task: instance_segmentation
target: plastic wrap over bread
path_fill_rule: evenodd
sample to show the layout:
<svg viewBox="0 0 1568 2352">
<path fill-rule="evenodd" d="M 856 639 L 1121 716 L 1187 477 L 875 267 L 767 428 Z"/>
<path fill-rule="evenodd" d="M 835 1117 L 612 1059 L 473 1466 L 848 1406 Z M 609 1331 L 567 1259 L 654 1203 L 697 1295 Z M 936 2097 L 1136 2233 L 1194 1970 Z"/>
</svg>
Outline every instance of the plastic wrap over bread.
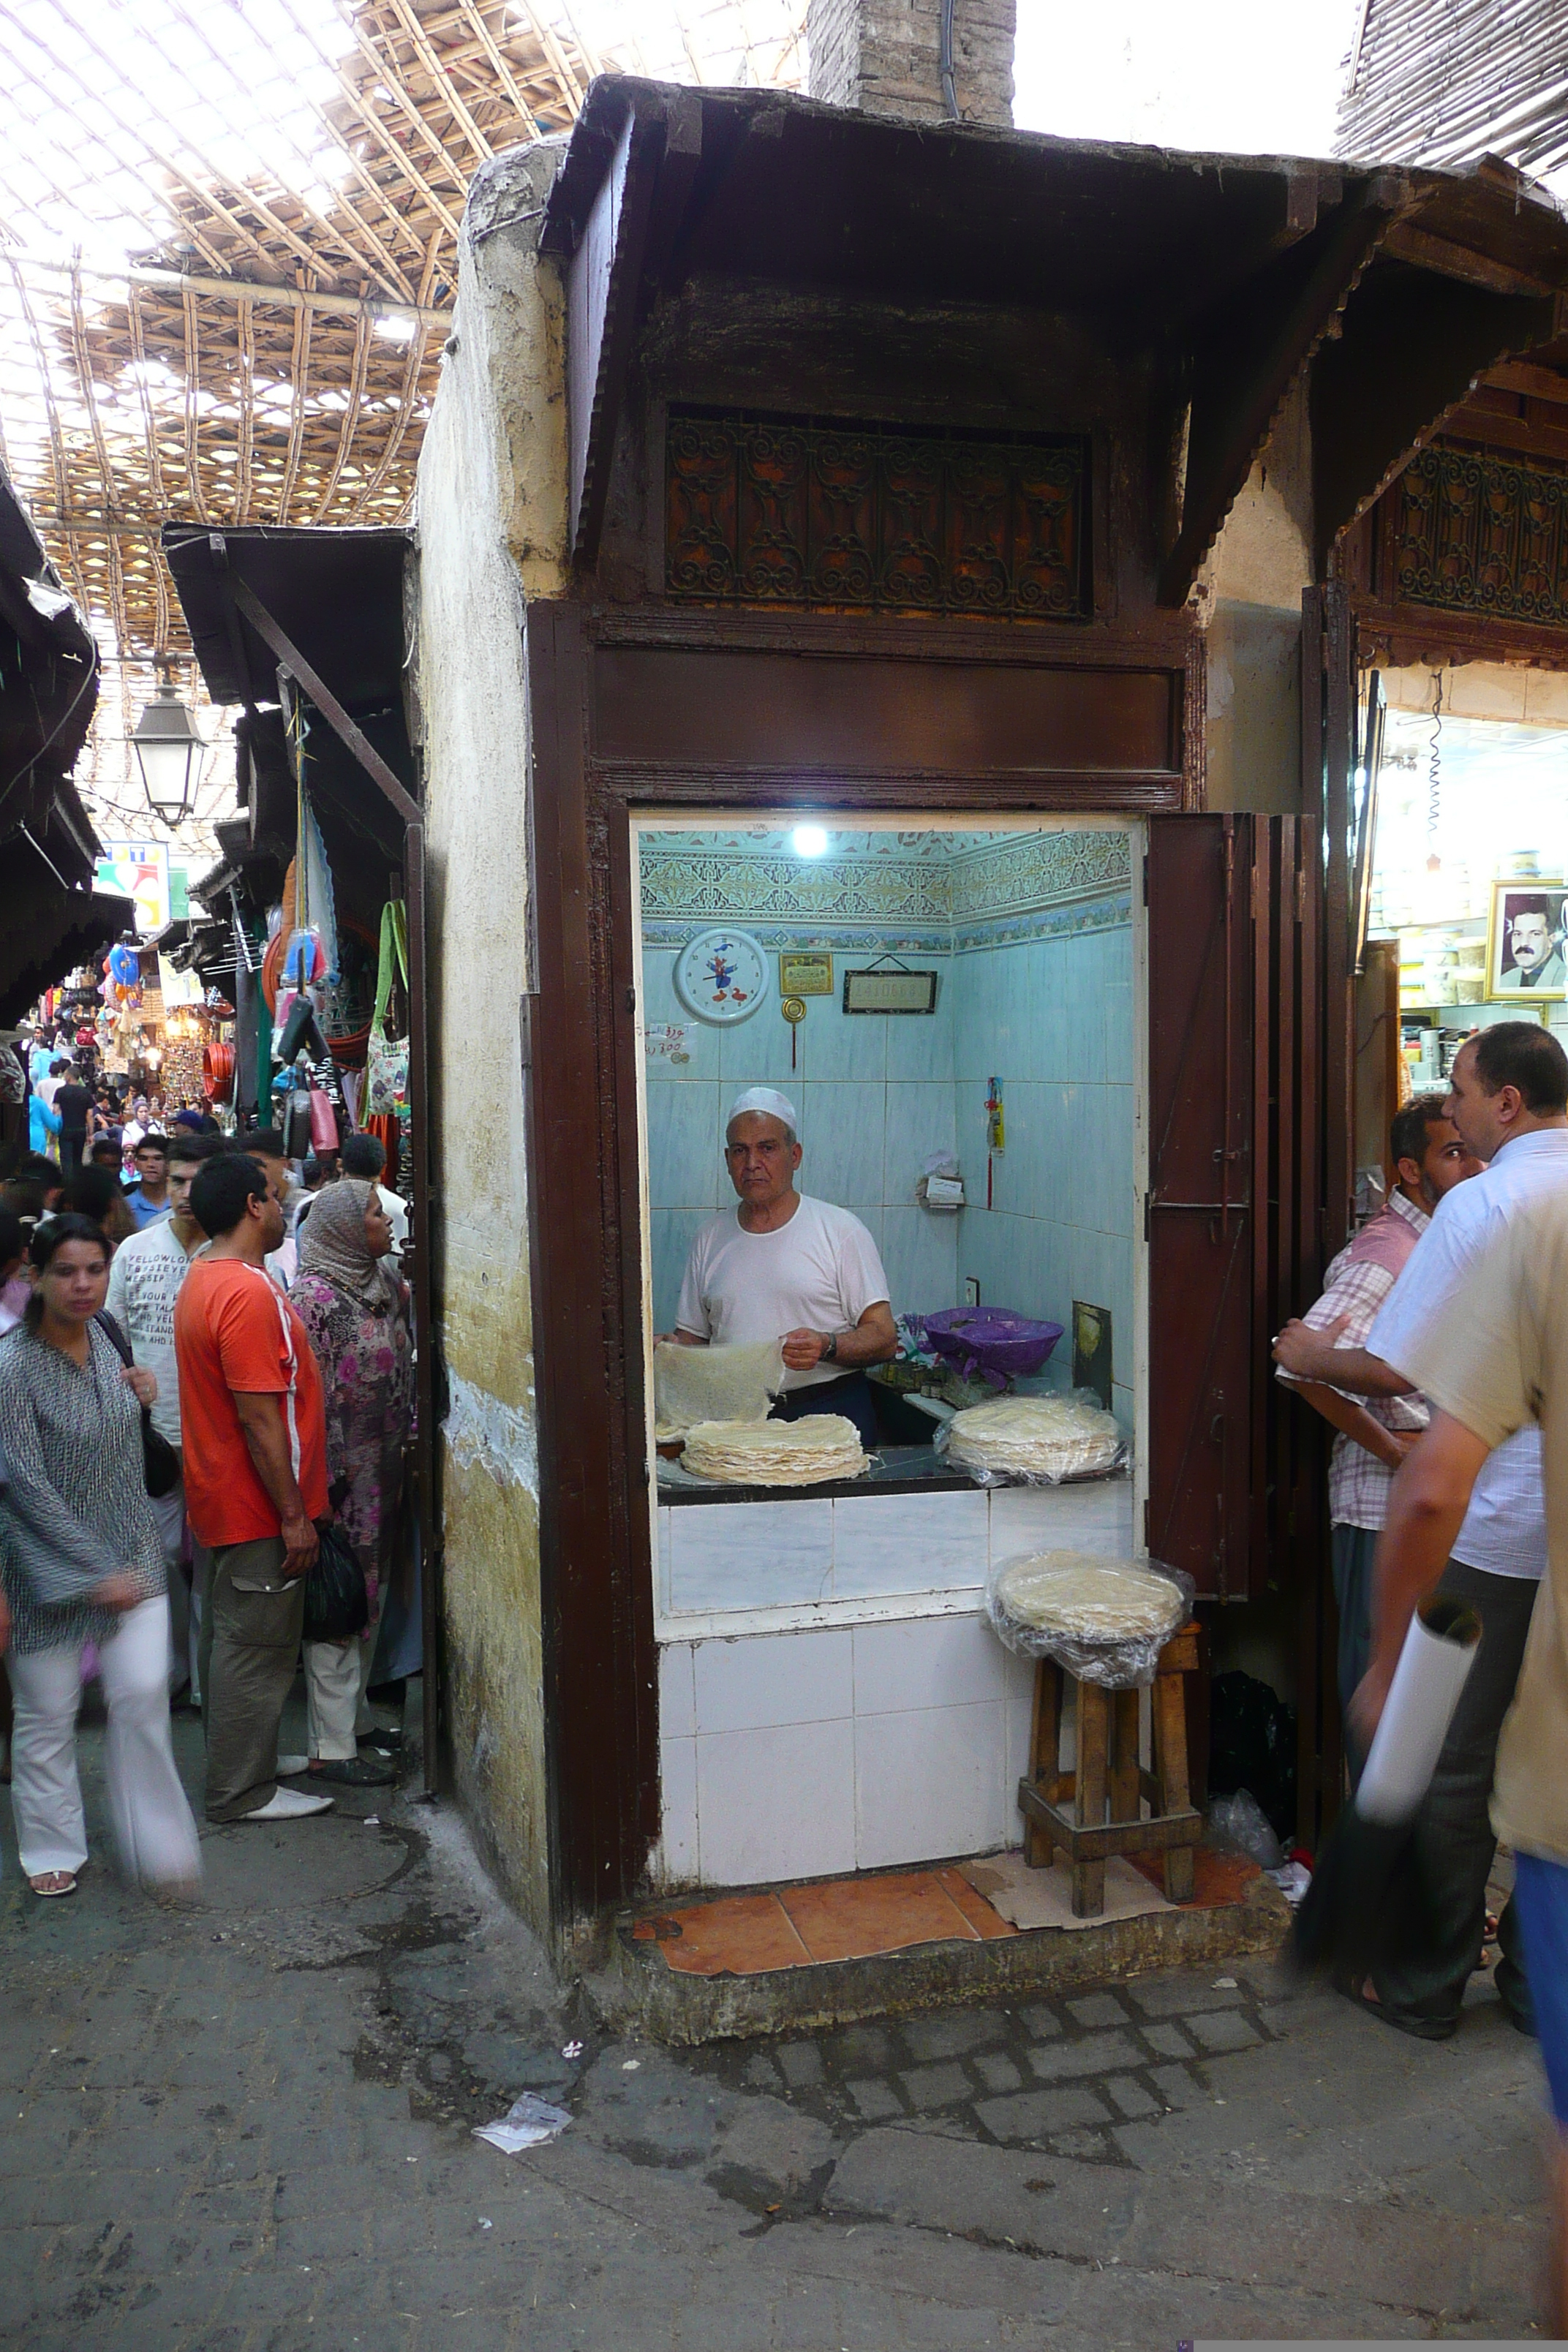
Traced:
<svg viewBox="0 0 1568 2352">
<path fill-rule="evenodd" d="M 1068 1395 L 1012 1396 L 972 1407 L 954 1415 L 933 1442 L 952 1465 L 981 1485 L 1055 1484 L 1108 1476 L 1123 1465 L 1127 1457 L 1127 1443 L 1116 1421 L 1089 1392 L 1080 1391 Z"/>
<path fill-rule="evenodd" d="M 653 1350 L 656 1442 L 668 1442 L 685 1437 L 692 1427 L 703 1422 L 760 1423 L 765 1421 L 784 1377 L 781 1344 L 778 1340 L 744 1345 L 691 1346 L 660 1339 Z"/>
<path fill-rule="evenodd" d="M 1110 1688 L 1145 1686 L 1153 1681 L 1160 1653 L 1190 1616 L 1194 1587 L 1187 1574 L 1161 1564 L 1062 1549 L 1032 1554 L 994 1569 L 985 1591 L 987 1614 L 1004 1645 L 1021 1656 L 1052 1659 L 1079 1679 Z"/>
</svg>

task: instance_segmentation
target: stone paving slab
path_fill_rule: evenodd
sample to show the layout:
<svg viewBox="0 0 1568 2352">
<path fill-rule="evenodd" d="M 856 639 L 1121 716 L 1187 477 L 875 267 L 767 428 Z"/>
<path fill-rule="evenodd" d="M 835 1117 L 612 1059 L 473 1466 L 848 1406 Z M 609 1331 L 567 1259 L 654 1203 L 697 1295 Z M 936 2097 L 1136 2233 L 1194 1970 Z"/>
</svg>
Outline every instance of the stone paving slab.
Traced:
<svg viewBox="0 0 1568 2352">
<path fill-rule="evenodd" d="M 1172 2347 L 1181 2336 L 1485 2340 L 1531 2332 L 1541 2238 L 1538 2063 L 1480 1979 L 1452 2044 L 1415 2045 L 1257 1958 L 818 2032 L 676 2052 L 610 2032 L 550 1981 L 530 1940 L 498 1904 L 451 1816 L 373 1790 L 290 1841 L 228 1832 L 200 1912 L 156 1909 L 93 1867 L 71 1905 L 33 1904 L 5 1852 L 0 1899 L 0 2341 L 30 2352 L 972 2352 Z M 509 2160 L 470 2136 L 530 2085 L 560 2098 L 574 2120 L 556 2143 Z M 94 1733 L 82 1741 L 93 1840 L 104 1851 Z M 195 1731 L 181 1723 L 181 1760 L 196 1778 Z"/>
</svg>

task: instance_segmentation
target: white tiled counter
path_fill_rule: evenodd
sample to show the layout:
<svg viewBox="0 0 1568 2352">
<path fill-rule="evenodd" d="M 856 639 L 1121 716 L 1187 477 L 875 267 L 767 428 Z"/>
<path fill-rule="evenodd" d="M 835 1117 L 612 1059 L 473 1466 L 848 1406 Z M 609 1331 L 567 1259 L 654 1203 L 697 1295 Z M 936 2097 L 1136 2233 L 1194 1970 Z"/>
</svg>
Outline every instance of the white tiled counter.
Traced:
<svg viewBox="0 0 1568 2352">
<path fill-rule="evenodd" d="M 989 1568 L 1044 1549 L 1068 1547 L 1123 1557 L 1132 1554 L 1132 1484 L 1119 1479 L 1089 1485 L 658 1507 L 658 1614 L 663 1840 L 655 1872 L 661 1885 L 737 1885 L 921 1862 L 1016 1843 L 1021 1832 L 1014 1795 L 1027 1753 L 1033 1668 L 1002 1648 L 983 1613 Z"/>
</svg>

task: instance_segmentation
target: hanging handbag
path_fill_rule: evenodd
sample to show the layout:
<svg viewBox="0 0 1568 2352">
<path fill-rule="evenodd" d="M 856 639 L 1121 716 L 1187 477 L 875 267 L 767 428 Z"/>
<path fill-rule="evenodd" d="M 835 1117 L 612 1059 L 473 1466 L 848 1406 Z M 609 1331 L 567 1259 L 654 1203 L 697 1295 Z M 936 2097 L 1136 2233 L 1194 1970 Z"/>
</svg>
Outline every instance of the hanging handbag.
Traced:
<svg viewBox="0 0 1568 2352">
<path fill-rule="evenodd" d="M 310 1095 L 305 1089 L 296 1088 L 289 1095 L 283 1120 L 284 1155 L 288 1160 L 301 1160 L 311 1151 Z"/>
<path fill-rule="evenodd" d="M 329 1094 L 320 1088 L 313 1087 L 309 1091 L 310 1146 L 319 1158 L 324 1153 L 335 1153 L 340 1148 L 341 1140 L 336 1113 Z"/>
<path fill-rule="evenodd" d="M 338 1642 L 363 1633 L 369 1623 L 369 1606 L 364 1573 L 340 1522 L 318 1523 L 320 1541 L 317 1558 L 306 1575 L 303 1633 L 304 1641 Z"/>
<path fill-rule="evenodd" d="M 172 1492 L 183 1475 L 179 1453 L 153 1425 L 150 1406 L 141 1406 L 142 1448 L 145 1492 L 153 1499 L 161 1499 Z M 95 1318 L 125 1364 L 132 1367 L 134 1360 L 132 1346 L 117 1320 L 103 1310 Z"/>
<path fill-rule="evenodd" d="M 395 966 L 406 997 L 409 983 L 404 902 L 391 901 L 383 908 L 377 986 L 368 1046 L 362 1118 L 393 1116 L 405 1121 L 408 1115 L 409 1039 L 393 1039 L 385 1034 L 386 1018 L 394 984 Z"/>
</svg>

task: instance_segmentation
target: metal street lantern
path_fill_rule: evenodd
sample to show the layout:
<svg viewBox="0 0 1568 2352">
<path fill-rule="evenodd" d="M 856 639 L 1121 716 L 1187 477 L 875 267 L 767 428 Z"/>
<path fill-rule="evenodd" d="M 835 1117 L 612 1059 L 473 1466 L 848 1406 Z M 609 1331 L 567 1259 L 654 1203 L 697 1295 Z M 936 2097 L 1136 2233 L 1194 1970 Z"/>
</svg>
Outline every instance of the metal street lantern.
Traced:
<svg viewBox="0 0 1568 2352">
<path fill-rule="evenodd" d="M 153 699 L 143 708 L 132 738 L 150 807 L 173 830 L 192 813 L 205 743 L 173 680 L 166 677 L 158 680 Z"/>
</svg>

